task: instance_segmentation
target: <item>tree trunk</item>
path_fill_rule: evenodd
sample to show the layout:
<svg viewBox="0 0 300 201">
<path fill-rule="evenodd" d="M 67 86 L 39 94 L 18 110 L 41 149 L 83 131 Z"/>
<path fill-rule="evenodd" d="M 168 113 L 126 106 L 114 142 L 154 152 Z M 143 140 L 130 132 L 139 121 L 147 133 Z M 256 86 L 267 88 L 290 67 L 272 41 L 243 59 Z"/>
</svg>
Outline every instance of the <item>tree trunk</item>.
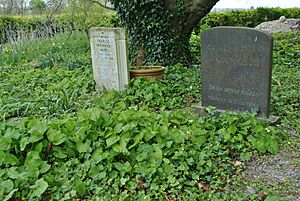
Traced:
<svg viewBox="0 0 300 201">
<path fill-rule="evenodd" d="M 150 1 L 140 1 L 144 3 L 139 3 L 135 1 L 119 0 L 114 0 L 115 7 L 123 24 L 127 29 L 129 33 L 130 49 L 130 61 L 136 61 L 137 52 L 143 48 L 144 49 L 145 57 L 144 64 L 153 64 L 172 65 L 178 63 L 187 64 L 190 60 L 189 40 L 192 30 L 199 22 L 212 8 L 219 0 L 176 0 Z"/>
<path fill-rule="evenodd" d="M 175 57 L 179 58 L 172 63 L 182 62 L 181 63 L 185 62 L 189 62 L 191 57 L 189 47 L 189 40 L 192 32 L 194 28 L 199 22 L 202 18 L 208 14 L 213 7 L 219 0 L 190 0 L 192 1 L 184 0 L 184 5 L 178 5 L 178 0 L 164 0 L 164 5 L 172 14 L 172 18 L 171 22 L 177 36 L 175 39 L 178 45 L 172 47 L 175 48 L 174 52 L 178 52 L 176 53 L 180 54 Z M 180 11 L 180 6 L 183 6 L 182 11 Z"/>
<path fill-rule="evenodd" d="M 186 37 L 190 37 L 190 35 L 193 29 L 205 15 L 207 15 L 213 7 L 219 0 L 190 0 L 192 1 L 185 0 L 184 3 L 184 18 L 185 16 L 184 23 L 184 27 L 181 27 L 183 33 Z M 177 4 L 178 0 L 164 0 L 165 7 L 173 14 L 174 18 L 173 23 L 179 22 L 179 18 L 182 16 L 178 16 L 178 6 Z"/>
</svg>

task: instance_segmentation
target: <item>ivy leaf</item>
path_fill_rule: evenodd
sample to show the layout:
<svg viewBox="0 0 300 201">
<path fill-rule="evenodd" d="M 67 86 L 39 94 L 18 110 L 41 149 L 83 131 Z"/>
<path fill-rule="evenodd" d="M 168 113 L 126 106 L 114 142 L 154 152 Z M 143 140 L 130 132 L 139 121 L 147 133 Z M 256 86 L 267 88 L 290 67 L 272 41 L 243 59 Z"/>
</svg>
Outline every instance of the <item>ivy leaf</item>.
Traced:
<svg viewBox="0 0 300 201">
<path fill-rule="evenodd" d="M 13 189 L 4 199 L 3 201 L 8 201 L 9 200 L 13 197 L 14 193 L 18 191 L 18 189 Z"/>
<path fill-rule="evenodd" d="M 56 147 L 58 146 L 54 147 L 53 148 L 53 155 L 57 158 L 63 159 L 68 157 L 66 150 L 65 150 L 60 147 Z"/>
<path fill-rule="evenodd" d="M 74 186 L 77 193 L 78 191 L 78 194 L 82 196 L 84 195 L 86 191 L 86 187 L 84 182 L 78 179 L 74 182 Z"/>
<path fill-rule="evenodd" d="M 127 141 L 129 140 L 122 140 L 122 138 L 118 144 L 114 144 L 112 147 L 112 148 L 115 152 L 122 153 L 127 153 L 128 151 L 126 147 L 127 145 Z"/>
<path fill-rule="evenodd" d="M 47 164 L 47 162 L 46 161 L 42 161 L 42 163 L 40 167 L 40 173 L 43 174 L 45 173 L 50 169 L 51 165 Z"/>
<path fill-rule="evenodd" d="M 102 161 L 105 157 L 104 156 L 104 152 L 103 154 L 102 148 L 97 148 L 92 154 L 91 159 L 92 157 L 92 159 L 95 163 L 96 164 Z"/>
<path fill-rule="evenodd" d="M 33 186 L 30 186 L 31 189 L 33 189 L 33 192 L 32 192 L 30 197 L 41 197 L 41 195 L 45 192 L 48 187 L 48 183 L 45 181 L 44 180 L 42 177 L 41 179 L 37 180 Z"/>
<path fill-rule="evenodd" d="M 265 143 L 261 141 L 256 141 L 254 145 L 257 150 L 261 153 L 265 153 L 266 151 Z"/>
<path fill-rule="evenodd" d="M 114 134 L 119 134 L 122 130 L 123 124 L 121 123 L 117 123 L 115 127 L 114 128 Z"/>
<path fill-rule="evenodd" d="M 151 129 L 145 129 L 147 130 L 143 130 L 143 132 L 144 138 L 146 142 L 150 141 L 158 132 L 150 130 Z"/>
<path fill-rule="evenodd" d="M 277 154 L 279 151 L 279 147 L 277 141 L 271 140 L 267 145 L 267 149 L 270 153 L 275 154 Z"/>
<path fill-rule="evenodd" d="M 20 162 L 19 161 L 18 157 L 12 154 L 7 154 L 5 158 L 5 163 L 8 165 L 16 165 Z"/>
<path fill-rule="evenodd" d="M 167 136 L 168 134 L 168 126 L 166 125 L 162 125 L 160 128 L 160 132 L 161 136 Z"/>
<path fill-rule="evenodd" d="M 121 176 L 122 176 L 126 175 L 124 174 L 131 171 L 132 169 L 132 168 L 129 162 L 127 160 L 125 163 L 115 162 L 114 165 L 115 168 L 120 171 Z"/>
<path fill-rule="evenodd" d="M 92 167 L 89 172 L 88 174 L 92 179 L 96 180 L 100 180 L 104 178 L 105 178 L 106 174 L 105 170 L 104 172 L 103 169 L 104 171 L 104 166 L 102 165 L 97 165 L 93 167 Z"/>
<path fill-rule="evenodd" d="M 112 136 L 106 140 L 106 143 L 108 147 L 109 147 L 114 144 L 120 140 L 120 137 L 115 135 L 113 136 Z"/>
<path fill-rule="evenodd" d="M 150 155 L 148 159 L 148 160 L 150 163 L 151 164 L 157 166 L 159 166 L 162 162 L 162 154 L 163 156 L 161 148 L 158 145 L 154 144 L 153 145 L 153 151 Z"/>
<path fill-rule="evenodd" d="M 24 151 L 27 145 L 30 144 L 29 139 L 29 137 L 25 137 L 21 139 L 20 144 L 20 150 L 23 151 Z"/>
<path fill-rule="evenodd" d="M 0 150 L 6 151 L 10 149 L 12 141 L 12 139 L 7 137 L 0 137 Z"/>
<path fill-rule="evenodd" d="M 0 185 L 3 190 L 4 188 L 4 192 L 7 193 L 12 191 L 14 187 L 14 184 L 12 180 L 8 179 L 9 180 L 3 180 L 5 181 L 1 182 L 1 185 Z"/>
<path fill-rule="evenodd" d="M 5 162 L 6 153 L 4 151 L 0 151 L 0 167 L 2 164 L 3 163 Z"/>
<path fill-rule="evenodd" d="M 66 139 L 65 135 L 60 132 L 62 131 L 58 130 L 55 130 L 51 128 L 51 129 L 48 130 L 47 134 L 48 140 L 54 144 L 55 145 L 59 145 L 63 143 Z"/>
<path fill-rule="evenodd" d="M 184 143 L 185 139 L 185 133 L 184 135 L 183 131 L 175 129 L 173 129 L 171 135 L 172 139 L 177 143 L 179 144 Z"/>
<path fill-rule="evenodd" d="M 27 153 L 27 156 L 25 160 L 25 167 L 29 169 L 29 170 L 34 169 L 35 169 L 41 165 L 42 161 L 42 160 L 39 155 L 39 153 L 35 151 L 32 151 Z"/>
<path fill-rule="evenodd" d="M 43 139 L 43 137 L 44 133 L 48 130 L 48 126 L 46 122 L 42 121 L 35 120 L 34 125 L 33 125 L 28 132 L 31 134 L 29 140 L 29 142 L 33 143 L 38 141 L 42 139 Z M 33 123 L 32 121 L 31 123 Z"/>
<path fill-rule="evenodd" d="M 135 142 L 127 149 L 132 149 L 134 147 L 143 139 L 144 135 L 144 134 L 145 133 L 141 132 L 139 133 L 135 136 L 133 140 Z"/>
<path fill-rule="evenodd" d="M 77 142 L 76 144 L 76 148 L 79 153 L 82 153 L 87 152 L 90 147 L 91 143 L 91 142 L 90 140 L 86 140 L 86 141 L 85 143 L 81 142 Z"/>
<path fill-rule="evenodd" d="M 90 114 L 90 120 L 94 121 L 98 121 L 100 117 L 100 110 L 97 108 L 89 108 L 88 110 Z"/>
<path fill-rule="evenodd" d="M 227 132 L 231 134 L 232 134 L 236 133 L 237 129 L 238 128 L 234 125 L 231 125 L 227 128 Z"/>
</svg>

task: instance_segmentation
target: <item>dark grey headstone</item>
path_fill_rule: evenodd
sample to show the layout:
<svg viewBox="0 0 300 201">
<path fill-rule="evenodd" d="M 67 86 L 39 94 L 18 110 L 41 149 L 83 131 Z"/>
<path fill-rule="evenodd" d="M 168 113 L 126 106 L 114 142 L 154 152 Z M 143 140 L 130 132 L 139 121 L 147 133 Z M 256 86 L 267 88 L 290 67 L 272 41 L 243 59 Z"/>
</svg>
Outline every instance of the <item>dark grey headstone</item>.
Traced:
<svg viewBox="0 0 300 201">
<path fill-rule="evenodd" d="M 257 110 L 261 113 L 265 114 L 269 113 L 270 94 L 271 88 L 272 60 L 272 55 L 273 41 L 272 36 L 264 32 L 249 28 L 229 27 L 218 27 L 204 31 L 202 35 L 201 53 L 202 57 L 202 105 L 205 107 L 212 105 L 219 109 L 239 111 L 250 111 Z"/>
</svg>

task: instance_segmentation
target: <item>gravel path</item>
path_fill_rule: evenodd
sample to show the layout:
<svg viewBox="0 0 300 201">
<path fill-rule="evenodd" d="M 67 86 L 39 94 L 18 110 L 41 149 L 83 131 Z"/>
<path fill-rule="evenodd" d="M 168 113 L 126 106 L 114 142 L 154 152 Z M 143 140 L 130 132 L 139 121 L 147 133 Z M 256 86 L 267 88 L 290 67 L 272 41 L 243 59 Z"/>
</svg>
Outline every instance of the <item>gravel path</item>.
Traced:
<svg viewBox="0 0 300 201">
<path fill-rule="evenodd" d="M 272 190 L 271 192 L 279 196 L 285 200 L 292 201 L 300 201 L 300 141 L 299 137 L 291 142 L 287 142 L 279 153 L 275 155 L 266 155 L 258 157 L 253 159 L 246 165 L 245 176 L 248 181 L 252 184 L 254 183 L 259 185 L 251 185 L 246 188 L 246 194 L 256 194 L 260 192 L 262 188 L 266 187 Z"/>
</svg>

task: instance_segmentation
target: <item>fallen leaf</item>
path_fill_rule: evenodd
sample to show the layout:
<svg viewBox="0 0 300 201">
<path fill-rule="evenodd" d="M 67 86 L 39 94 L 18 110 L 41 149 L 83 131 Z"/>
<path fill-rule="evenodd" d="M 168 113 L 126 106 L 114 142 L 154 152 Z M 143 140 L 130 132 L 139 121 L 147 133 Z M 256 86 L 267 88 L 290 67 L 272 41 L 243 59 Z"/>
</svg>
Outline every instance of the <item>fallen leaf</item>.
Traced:
<svg viewBox="0 0 300 201">
<path fill-rule="evenodd" d="M 240 161 L 235 161 L 234 166 L 234 167 L 238 167 L 242 166 L 243 163 Z"/>
<path fill-rule="evenodd" d="M 266 194 L 265 193 L 261 191 L 261 192 L 258 193 L 258 196 L 259 200 L 263 200 L 266 196 Z"/>
<path fill-rule="evenodd" d="M 197 185 L 199 189 L 202 189 L 206 191 L 210 190 L 210 185 L 209 184 L 205 184 L 197 182 Z"/>
</svg>

